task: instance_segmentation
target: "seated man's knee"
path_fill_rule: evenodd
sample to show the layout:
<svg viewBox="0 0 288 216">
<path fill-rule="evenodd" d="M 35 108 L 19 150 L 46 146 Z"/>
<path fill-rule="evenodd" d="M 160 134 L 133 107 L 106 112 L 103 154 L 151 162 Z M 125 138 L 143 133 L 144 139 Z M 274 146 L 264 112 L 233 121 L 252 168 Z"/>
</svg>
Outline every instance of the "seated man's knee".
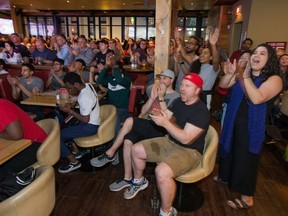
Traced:
<svg viewBox="0 0 288 216">
<path fill-rule="evenodd" d="M 133 117 L 130 117 L 126 119 L 123 125 L 123 127 L 127 128 L 131 128 L 133 125 Z"/>
<path fill-rule="evenodd" d="M 125 139 L 123 143 L 123 148 L 126 149 L 131 149 L 133 145 L 133 144 L 130 140 L 126 139 Z"/>
<path fill-rule="evenodd" d="M 138 144 L 134 144 L 132 147 L 132 152 L 131 150 L 132 157 L 140 158 L 142 159 L 145 153 L 145 151 L 141 143 L 136 143 Z"/>
<path fill-rule="evenodd" d="M 173 173 L 171 169 L 167 164 L 162 162 L 163 163 L 158 164 L 155 169 L 155 174 L 157 181 L 158 182 L 160 183 L 168 179 L 173 178 Z"/>
</svg>

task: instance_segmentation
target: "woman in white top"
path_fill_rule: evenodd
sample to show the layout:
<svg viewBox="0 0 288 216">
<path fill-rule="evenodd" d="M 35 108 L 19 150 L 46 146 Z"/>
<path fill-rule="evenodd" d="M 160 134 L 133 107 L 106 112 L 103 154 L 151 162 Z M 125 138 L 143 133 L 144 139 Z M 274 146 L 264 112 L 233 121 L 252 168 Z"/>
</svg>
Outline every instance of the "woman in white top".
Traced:
<svg viewBox="0 0 288 216">
<path fill-rule="evenodd" d="M 21 62 L 22 58 L 20 53 L 16 53 L 14 50 L 15 46 L 13 42 L 11 41 L 6 41 L 5 44 L 5 49 L 1 52 L 3 52 L 3 59 L 4 59 L 6 63 L 11 64 L 16 64 L 20 62 Z"/>
</svg>

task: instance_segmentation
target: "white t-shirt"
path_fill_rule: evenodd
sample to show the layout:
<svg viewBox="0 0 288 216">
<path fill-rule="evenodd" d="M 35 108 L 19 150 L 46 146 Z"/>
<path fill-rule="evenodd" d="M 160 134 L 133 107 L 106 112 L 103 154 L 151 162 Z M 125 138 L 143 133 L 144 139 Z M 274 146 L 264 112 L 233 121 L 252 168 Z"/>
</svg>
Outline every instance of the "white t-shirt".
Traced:
<svg viewBox="0 0 288 216">
<path fill-rule="evenodd" d="M 203 87 L 203 91 L 207 91 L 212 90 L 214 83 L 220 71 L 220 65 L 218 71 L 214 71 L 213 66 L 214 65 L 208 64 L 202 64 L 201 67 L 199 75 L 203 80 L 204 82 Z"/>
<path fill-rule="evenodd" d="M 79 95 L 77 100 L 79 104 L 80 110 L 80 114 L 84 116 L 86 116 L 90 114 L 90 119 L 88 123 L 91 124 L 96 125 L 100 125 L 100 111 L 99 106 L 97 93 L 91 85 L 92 89 L 89 86 L 89 84 L 85 84 L 86 88 L 82 89 Z M 94 105 L 95 107 L 93 110 Z"/>
</svg>

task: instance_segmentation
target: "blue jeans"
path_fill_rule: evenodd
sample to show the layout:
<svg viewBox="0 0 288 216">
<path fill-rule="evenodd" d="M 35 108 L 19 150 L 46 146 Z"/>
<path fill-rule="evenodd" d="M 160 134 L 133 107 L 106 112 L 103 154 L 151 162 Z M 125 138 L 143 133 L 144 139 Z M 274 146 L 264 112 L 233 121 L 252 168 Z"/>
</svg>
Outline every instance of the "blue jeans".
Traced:
<svg viewBox="0 0 288 216">
<path fill-rule="evenodd" d="M 130 112 L 129 114 L 128 109 L 122 108 L 117 108 L 117 118 L 116 122 L 115 135 L 116 133 L 116 136 L 121 128 L 121 122 L 123 122 L 129 117 L 131 117 Z"/>
<path fill-rule="evenodd" d="M 74 138 L 84 137 L 86 136 L 90 136 L 97 133 L 99 125 L 94 125 L 86 123 L 80 122 L 78 125 L 72 126 L 69 127 L 61 130 L 60 137 L 61 153 L 61 157 L 65 158 L 67 157 L 72 153 L 66 144 L 67 143 L 73 141 Z"/>
</svg>

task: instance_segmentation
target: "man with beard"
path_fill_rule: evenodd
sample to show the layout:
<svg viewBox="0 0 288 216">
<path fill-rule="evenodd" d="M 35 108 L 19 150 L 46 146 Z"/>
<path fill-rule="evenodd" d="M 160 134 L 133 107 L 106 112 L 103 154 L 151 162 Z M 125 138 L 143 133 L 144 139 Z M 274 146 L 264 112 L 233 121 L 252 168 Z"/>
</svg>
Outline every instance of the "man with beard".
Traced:
<svg viewBox="0 0 288 216">
<path fill-rule="evenodd" d="M 186 73 L 187 75 L 189 71 L 187 70 L 193 62 L 194 61 L 198 59 L 198 57 L 195 52 L 199 49 L 199 43 L 200 41 L 198 37 L 194 36 L 190 36 L 184 47 L 183 42 L 180 38 L 180 34 L 177 28 L 174 32 L 174 36 L 177 44 L 177 52 L 174 58 L 175 62 L 174 67 L 174 71 L 177 77 L 175 89 L 178 92 L 180 92 L 180 86 L 183 78 Z"/>
<path fill-rule="evenodd" d="M 246 51 L 251 49 L 253 42 L 254 41 L 250 38 L 246 38 L 242 43 L 241 45 L 241 49 L 237 50 L 233 52 L 230 58 L 230 61 L 232 64 L 235 58 L 237 60 L 242 52 Z"/>
<path fill-rule="evenodd" d="M 160 216 L 177 216 L 177 210 L 172 206 L 176 193 L 176 183 L 174 178 L 183 174 L 189 170 L 195 168 L 200 162 L 204 147 L 205 138 L 209 125 L 210 118 L 208 110 L 205 104 L 200 100 L 199 95 L 201 93 L 203 82 L 202 78 L 197 73 L 189 73 L 182 79 L 180 95 L 181 98 L 175 100 L 172 105 L 165 110 L 161 110 L 157 113 L 150 114 L 151 119 L 157 125 L 165 128 L 168 134 L 166 136 L 143 140 L 135 144 L 132 148 L 131 153 L 134 176 L 132 183 L 126 190 L 124 194 L 124 199 L 131 199 L 135 197 L 139 191 L 144 190 L 149 184 L 147 179 L 142 175 L 145 168 L 146 162 L 157 162 L 155 173 L 157 186 L 160 194 L 161 201 Z"/>
</svg>

